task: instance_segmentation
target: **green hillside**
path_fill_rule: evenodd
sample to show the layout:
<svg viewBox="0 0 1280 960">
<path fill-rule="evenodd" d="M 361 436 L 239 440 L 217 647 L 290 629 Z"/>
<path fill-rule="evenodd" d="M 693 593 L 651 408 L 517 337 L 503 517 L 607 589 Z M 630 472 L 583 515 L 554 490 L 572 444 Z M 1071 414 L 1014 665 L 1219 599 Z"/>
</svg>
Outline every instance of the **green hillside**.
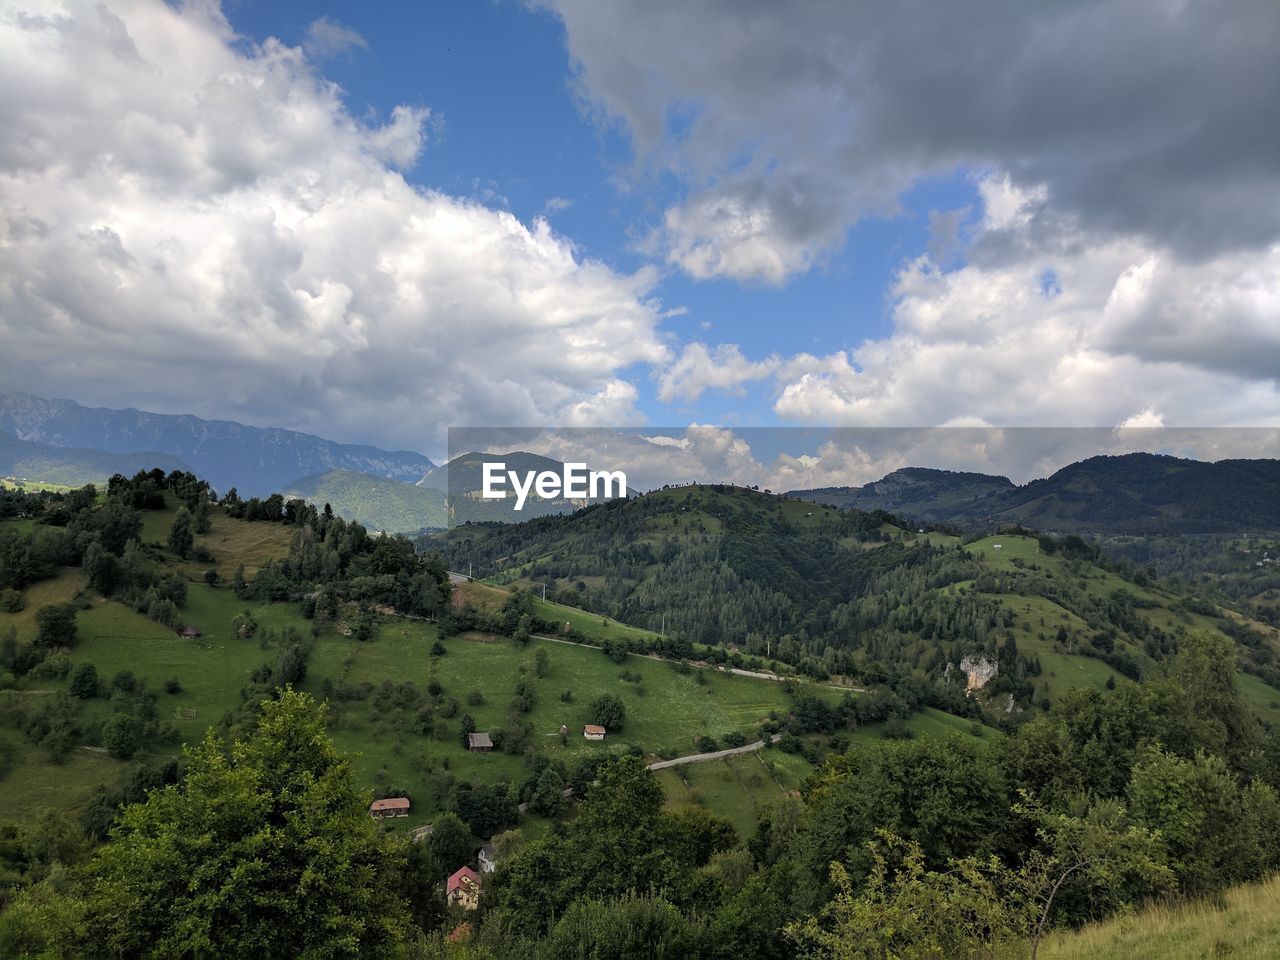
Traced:
<svg viewBox="0 0 1280 960">
<path fill-rule="evenodd" d="M 846 694 L 836 687 L 802 683 L 797 686 L 728 673 L 712 665 L 688 666 L 638 654 L 609 658 L 599 647 L 615 641 L 651 644 L 658 636 L 553 601 L 532 600 L 537 616 L 562 636 L 517 646 L 507 637 L 475 631 L 444 637 L 436 624 L 378 608 L 364 642 L 349 635 L 362 614 L 356 603 L 340 604 L 335 614 L 322 620 L 292 599 L 271 600 L 233 585 L 238 570 L 249 582 L 270 580 L 297 544 L 295 528 L 286 523 L 234 519 L 215 507 L 185 560 L 165 546 L 182 498 L 166 491 L 162 508 L 138 511 L 138 555 L 151 576 L 184 585 L 177 626 L 162 624 L 122 596 L 107 597 L 79 567 L 52 567 L 45 576 L 14 588 L 20 609 L 0 611 L 0 638 L 10 630 L 18 650 L 38 639 L 37 612 L 50 605 L 73 604 L 76 630 L 74 645 L 24 673 L 5 673 L 0 697 L 0 750 L 11 772 L 0 780 L 0 820 L 27 821 L 46 807 L 82 816 L 102 789 L 118 791 L 141 769 L 156 769 L 211 728 L 237 727 L 253 693 L 294 643 L 306 648 L 306 675 L 294 685 L 330 703 L 333 739 L 353 754 L 360 783 L 377 791 L 399 790 L 414 798 L 413 816 L 396 827 L 427 823 L 447 806 L 451 785 L 473 778 L 485 783 L 520 783 L 535 756 L 562 761 L 570 768 L 585 756 L 634 749 L 652 760 L 697 752 L 700 737 L 741 742 L 757 739 L 761 724 L 790 711 L 796 691 L 808 691 L 834 705 Z M 813 763 L 800 754 L 770 750 L 772 777 L 752 787 L 750 810 L 795 788 Z M 615 693 L 625 705 L 626 722 L 602 744 L 586 742 L 581 734 L 594 698 Z M 460 745 L 463 715 L 497 736 L 518 726 L 525 743 L 516 751 L 472 755 Z M 107 751 L 104 726 L 114 714 L 142 703 L 140 739 L 128 756 L 113 758 Z M 455 603 L 497 612 L 511 594 L 504 588 L 471 583 L 458 587 Z M 84 699 L 65 697 L 69 677 L 90 663 L 98 675 L 98 692 Z M 69 729 L 66 746 L 34 736 L 54 705 Z M 0 540 L 47 530 L 29 520 L 0 521 Z M 740 798 L 711 791 L 707 807 L 740 817 Z M 515 722 L 512 702 L 527 701 Z M 810 758 L 820 745 L 816 740 L 803 746 Z M 562 744 L 557 732 L 563 724 L 572 731 Z M 200 631 L 197 637 L 180 636 L 184 626 Z M 674 801 L 687 796 L 671 784 Z"/>
<path fill-rule="evenodd" d="M 1204 630 L 1232 638 L 1258 709 L 1278 720 L 1280 634 L 1244 604 L 1208 600 L 1171 580 L 1154 580 L 1076 538 L 1041 537 L 1025 530 L 966 541 L 936 530 L 920 532 L 887 514 L 846 511 L 733 487 L 695 486 L 659 491 L 626 501 L 515 526 L 472 525 L 422 540 L 424 549 L 441 549 L 451 569 L 471 569 L 491 582 L 542 590 L 567 608 L 732 652 L 756 662 L 781 662 L 810 677 L 840 676 L 865 687 L 885 682 L 903 694 L 963 713 L 965 679 L 957 668 L 967 655 L 998 664 L 999 672 L 981 694 L 994 714 L 1045 709 L 1074 686 L 1101 689 L 1156 675 L 1189 630 Z"/>
<path fill-rule="evenodd" d="M 295 481 L 283 492 L 286 497 L 298 497 L 320 506 L 329 503 L 337 514 L 366 526 L 370 530 L 397 533 L 412 533 L 431 528 L 439 529 L 448 525 L 445 500 L 439 490 L 347 470 L 333 470 L 323 474 Z"/>
</svg>

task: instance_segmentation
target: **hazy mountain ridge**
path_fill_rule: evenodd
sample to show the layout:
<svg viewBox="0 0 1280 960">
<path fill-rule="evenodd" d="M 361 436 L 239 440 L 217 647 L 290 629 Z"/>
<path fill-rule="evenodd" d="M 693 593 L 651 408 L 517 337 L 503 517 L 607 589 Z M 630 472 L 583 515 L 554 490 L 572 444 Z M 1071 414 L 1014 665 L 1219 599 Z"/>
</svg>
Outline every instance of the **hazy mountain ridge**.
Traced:
<svg viewBox="0 0 1280 960">
<path fill-rule="evenodd" d="M 929 468 L 909 467 L 891 472 L 881 479 L 860 487 L 832 487 L 790 491 L 787 495 L 815 502 L 867 510 L 882 509 L 891 512 L 912 509 L 920 516 L 924 515 L 922 511 L 943 512 L 984 497 L 1017 489 L 1007 477 Z"/>
<path fill-rule="evenodd" d="M 66 400 L 52 400 L 25 394 L 0 394 L 0 429 L 14 434 L 18 439 L 43 443 L 53 447 L 91 449 L 120 455 L 154 450 L 172 456 L 223 491 L 235 485 L 243 495 L 263 495 L 278 491 L 300 479 L 340 468 L 408 483 L 415 482 L 436 465 L 428 458 L 412 451 L 385 451 L 372 446 L 340 443 L 305 433 L 274 427 L 254 427 L 227 420 L 207 420 L 191 415 L 158 414 L 131 408 L 122 410 L 88 407 Z"/>
<path fill-rule="evenodd" d="M 167 471 L 190 469 L 181 459 L 168 454 L 152 451 L 118 454 L 92 449 L 54 446 L 50 444 L 19 439 L 4 431 L 0 431 L 0 474 L 21 478 L 39 479 L 45 482 L 75 486 L 101 481 L 116 473 L 131 475 L 139 471 L 160 467 Z"/>
<path fill-rule="evenodd" d="M 1119 456 L 1097 456 L 1068 465 L 1048 477 L 1017 486 L 1002 477 L 916 469 L 900 470 L 878 481 L 858 487 L 790 491 L 788 496 L 845 507 L 888 510 L 920 520 L 978 526 L 1019 523 L 1051 531 L 1120 534 L 1171 533 L 1206 533 L 1280 529 L 1280 459 L 1198 461 L 1157 454 L 1135 453 Z"/>
</svg>

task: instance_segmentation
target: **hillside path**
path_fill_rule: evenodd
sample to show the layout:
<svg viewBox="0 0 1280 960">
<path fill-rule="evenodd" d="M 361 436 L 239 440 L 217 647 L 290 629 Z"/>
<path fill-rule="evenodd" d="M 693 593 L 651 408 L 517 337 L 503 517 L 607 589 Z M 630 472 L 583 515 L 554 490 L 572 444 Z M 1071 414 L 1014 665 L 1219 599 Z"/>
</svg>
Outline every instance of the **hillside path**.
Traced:
<svg viewBox="0 0 1280 960">
<path fill-rule="evenodd" d="M 653 771 L 695 763 L 716 760 L 731 756 L 757 751 L 765 746 L 765 741 L 761 740 L 739 747 L 726 749 L 712 752 L 693 754 L 650 764 L 646 769 Z M 777 743 L 781 738 L 779 734 L 774 734 L 771 738 L 771 742 Z"/>
</svg>

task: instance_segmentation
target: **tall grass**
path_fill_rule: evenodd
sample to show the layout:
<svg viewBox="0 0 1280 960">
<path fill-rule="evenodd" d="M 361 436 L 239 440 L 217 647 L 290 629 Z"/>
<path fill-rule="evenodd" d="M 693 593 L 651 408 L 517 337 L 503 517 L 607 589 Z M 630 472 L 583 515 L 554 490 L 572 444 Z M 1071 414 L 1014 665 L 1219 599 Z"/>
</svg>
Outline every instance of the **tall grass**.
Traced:
<svg viewBox="0 0 1280 960">
<path fill-rule="evenodd" d="M 1072 932 L 1058 934 L 1041 945 L 1038 960 L 1135 960 L 1139 958 L 1159 958 L 1163 960 L 1201 960 L 1205 958 L 1229 958 L 1233 960 L 1273 960 L 1280 957 L 1280 875 L 1260 883 L 1233 888 L 1220 899 L 1168 906 L 1158 905 L 1134 914 Z"/>
</svg>

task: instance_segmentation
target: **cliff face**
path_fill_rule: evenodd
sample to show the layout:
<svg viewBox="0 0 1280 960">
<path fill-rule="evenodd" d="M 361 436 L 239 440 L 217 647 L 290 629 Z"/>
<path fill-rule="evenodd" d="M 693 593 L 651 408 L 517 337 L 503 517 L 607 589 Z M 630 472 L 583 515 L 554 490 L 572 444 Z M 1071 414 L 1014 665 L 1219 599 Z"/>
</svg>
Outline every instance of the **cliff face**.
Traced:
<svg viewBox="0 0 1280 960">
<path fill-rule="evenodd" d="M 966 675 L 967 681 L 966 687 L 969 692 L 981 689 L 998 675 L 998 662 L 979 656 L 967 656 L 960 661 L 959 669 Z"/>
</svg>

